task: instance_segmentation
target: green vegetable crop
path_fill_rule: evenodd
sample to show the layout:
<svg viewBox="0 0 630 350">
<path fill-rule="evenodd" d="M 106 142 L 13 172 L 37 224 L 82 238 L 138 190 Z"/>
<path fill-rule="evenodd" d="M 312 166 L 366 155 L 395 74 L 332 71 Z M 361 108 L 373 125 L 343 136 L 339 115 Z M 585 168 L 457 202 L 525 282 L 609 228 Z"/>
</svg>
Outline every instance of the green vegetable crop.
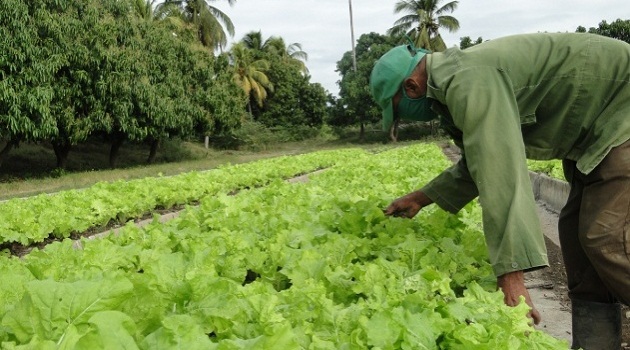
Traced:
<svg viewBox="0 0 630 350">
<path fill-rule="evenodd" d="M 528 160 L 528 168 L 532 171 L 545 174 L 553 178 L 565 181 L 565 178 L 562 166 L 562 161 L 558 160 L 543 161 L 533 160 Z"/>
<path fill-rule="evenodd" d="M 266 186 L 242 191 L 232 196 L 221 194 L 203 198 L 199 207 L 186 209 L 182 216 L 163 225 L 156 221 L 143 229 L 128 224 L 120 235 L 96 240 L 84 240 L 80 251 L 68 240 L 36 250 L 22 259 L 1 257 L 0 268 L 4 283 L 0 284 L 0 342 L 4 349 L 467 349 L 566 349 L 569 345 L 529 326 L 526 303 L 514 308 L 504 306 L 501 292 L 497 292 L 480 225 L 480 207 L 472 202 L 457 216 L 429 207 L 412 220 L 386 217 L 381 211 L 392 199 L 420 186 L 450 164 L 435 146 L 417 145 L 344 160 L 298 184 L 273 179 Z"/>
<path fill-rule="evenodd" d="M 23 199 L 15 198 L 0 204 L 0 243 L 11 242 L 18 242 L 24 245 L 43 241 L 47 238 L 67 238 L 73 233 L 80 233 L 89 229 L 103 227 L 110 223 L 123 223 L 129 220 L 140 217 L 156 209 L 169 209 L 177 205 L 191 204 L 208 195 L 213 195 L 263 185 L 274 179 L 282 179 L 330 166 L 337 162 L 368 155 L 360 149 L 343 149 L 331 151 L 323 151 L 291 157 L 280 157 L 249 163 L 221 167 L 212 171 L 187 173 L 167 178 L 157 177 L 127 181 L 103 182 L 82 190 L 64 191 L 52 194 L 44 194 Z"/>
</svg>

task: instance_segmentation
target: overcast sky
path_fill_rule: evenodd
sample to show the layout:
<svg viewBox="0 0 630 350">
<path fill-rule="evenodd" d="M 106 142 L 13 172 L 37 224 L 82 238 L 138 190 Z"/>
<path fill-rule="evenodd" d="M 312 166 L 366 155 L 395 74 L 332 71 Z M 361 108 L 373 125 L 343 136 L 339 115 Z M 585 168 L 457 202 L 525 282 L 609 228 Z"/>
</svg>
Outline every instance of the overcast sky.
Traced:
<svg viewBox="0 0 630 350">
<path fill-rule="evenodd" d="M 239 41 L 247 32 L 261 30 L 264 39 L 273 36 L 281 36 L 287 44 L 300 43 L 309 56 L 306 63 L 312 77 L 310 82 L 318 82 L 331 93 L 337 95 L 339 75 L 335 70 L 336 64 L 346 51 L 351 51 L 351 36 L 348 0 L 238 0 L 231 8 L 225 0 L 212 1 L 212 6 L 219 8 L 229 16 L 235 25 L 236 35 L 229 42 Z M 460 21 L 460 28 L 456 33 L 441 32 L 447 47 L 459 45 L 459 37 L 469 36 L 474 40 L 480 36 L 485 40 L 512 34 L 543 32 L 574 32 L 578 26 L 595 27 L 603 20 L 611 22 L 617 19 L 630 19 L 630 0 L 532 0 L 526 1 L 472 0 L 460 0 L 457 8 L 452 15 Z M 393 14 L 395 0 L 352 0 L 355 40 L 365 33 L 373 32 L 384 34 L 402 14 Z"/>
</svg>

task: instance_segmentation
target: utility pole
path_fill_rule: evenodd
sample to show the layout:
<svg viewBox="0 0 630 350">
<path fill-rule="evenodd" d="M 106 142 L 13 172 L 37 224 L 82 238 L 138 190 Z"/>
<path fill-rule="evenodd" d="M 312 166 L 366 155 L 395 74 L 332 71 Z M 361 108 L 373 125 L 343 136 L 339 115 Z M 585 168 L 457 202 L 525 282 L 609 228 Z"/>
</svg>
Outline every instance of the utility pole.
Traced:
<svg viewBox="0 0 630 350">
<path fill-rule="evenodd" d="M 353 71 L 356 75 L 357 71 L 357 61 L 356 56 L 355 43 L 354 28 L 353 19 L 352 0 L 348 0 L 349 6 L 349 7 L 351 34 L 352 59 L 353 67 Z M 360 124 L 360 139 L 363 140 L 365 136 L 365 125 L 363 121 L 361 119 Z M 364 118 L 359 118 L 362 119 Z"/>
<path fill-rule="evenodd" d="M 353 68 L 355 73 L 357 70 L 356 54 L 355 47 L 354 27 L 353 22 L 352 2 L 353 1 L 349 0 L 349 9 L 350 17 L 351 37 L 352 50 Z"/>
</svg>

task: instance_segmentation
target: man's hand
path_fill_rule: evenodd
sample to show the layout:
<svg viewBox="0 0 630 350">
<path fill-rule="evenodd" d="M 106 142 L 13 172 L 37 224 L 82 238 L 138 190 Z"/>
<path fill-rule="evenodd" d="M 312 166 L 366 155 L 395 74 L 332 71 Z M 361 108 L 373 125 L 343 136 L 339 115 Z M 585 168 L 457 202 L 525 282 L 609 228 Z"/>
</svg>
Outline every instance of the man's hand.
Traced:
<svg viewBox="0 0 630 350">
<path fill-rule="evenodd" d="M 525 287 L 523 271 L 515 271 L 499 276 L 497 280 L 498 286 L 504 294 L 504 301 L 507 306 L 517 306 L 520 302 L 520 296 L 524 296 L 526 302 L 530 307 L 531 309 L 527 316 L 533 319 L 535 325 L 539 324 L 541 317 L 539 313 L 534 306 L 531 300 L 529 293 Z"/>
<path fill-rule="evenodd" d="M 416 191 L 408 194 L 395 200 L 384 210 L 385 215 L 392 216 L 409 218 L 413 218 L 422 208 L 434 202 L 427 197 L 424 193 L 420 191 Z"/>
</svg>

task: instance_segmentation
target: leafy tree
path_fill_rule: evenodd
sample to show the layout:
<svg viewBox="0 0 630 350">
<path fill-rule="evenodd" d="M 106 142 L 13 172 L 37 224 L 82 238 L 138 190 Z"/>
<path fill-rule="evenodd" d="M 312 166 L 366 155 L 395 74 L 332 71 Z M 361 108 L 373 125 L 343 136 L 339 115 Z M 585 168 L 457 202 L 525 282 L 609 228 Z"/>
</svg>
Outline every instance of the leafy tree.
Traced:
<svg viewBox="0 0 630 350">
<path fill-rule="evenodd" d="M 346 52 L 338 63 L 336 71 L 341 74 L 339 98 L 338 104 L 344 107 L 341 114 L 339 106 L 335 107 L 336 112 L 329 122 L 333 125 L 340 126 L 359 125 L 361 129 L 360 138 L 364 138 L 365 124 L 378 123 L 381 119 L 381 111 L 373 99 L 369 87 L 369 78 L 374 64 L 382 55 L 395 46 L 400 41 L 400 37 L 385 36 L 377 33 L 361 34 L 355 49 L 357 60 L 357 72 L 353 70 L 352 51 Z"/>
<path fill-rule="evenodd" d="M 221 54 L 214 62 L 212 71 L 209 66 L 205 69 L 197 65 L 197 70 L 192 71 L 192 77 L 199 83 L 202 88 L 197 90 L 196 98 L 201 101 L 205 101 L 203 105 L 209 112 L 211 118 L 196 126 L 196 133 L 199 135 L 221 135 L 229 133 L 233 130 L 239 128 L 243 119 L 245 114 L 243 106 L 247 104 L 248 98 L 243 91 L 241 87 L 236 84 L 227 54 Z M 202 51 L 197 54 L 203 55 Z"/>
<path fill-rule="evenodd" d="M 115 127 L 109 135 L 113 147 L 110 153 L 110 166 L 115 167 L 118 150 L 125 139 L 135 142 L 146 142 L 150 144 L 149 162 L 153 161 L 160 141 L 167 138 L 177 136 L 185 137 L 191 135 L 195 119 L 200 117 L 195 113 L 197 105 L 191 102 L 187 87 L 188 80 L 185 72 L 190 65 L 183 58 L 189 58 L 188 45 L 173 37 L 169 29 L 158 22 L 139 22 L 137 26 L 137 37 L 142 38 L 134 45 L 136 49 L 128 51 L 129 57 L 135 57 L 143 63 L 122 68 L 129 72 L 126 83 L 130 88 L 127 96 L 129 109 L 127 113 L 121 114 L 126 118 L 115 117 Z"/>
<path fill-rule="evenodd" d="M 466 48 L 474 46 L 483 42 L 483 41 L 482 37 L 478 37 L 477 40 L 473 41 L 472 40 L 469 36 L 465 36 L 460 38 L 460 49 L 466 49 Z"/>
<path fill-rule="evenodd" d="M 327 96 L 327 114 L 325 120 L 324 120 L 326 124 L 334 126 L 345 126 L 346 121 L 349 119 L 346 115 L 346 110 L 341 99 L 330 93 Z"/>
<path fill-rule="evenodd" d="M 326 114 L 326 91 L 320 84 L 311 84 L 305 62 L 308 56 L 299 43 L 293 43 L 287 46 L 283 38 L 275 36 L 264 39 L 260 31 L 253 31 L 246 34 L 238 45 L 242 45 L 247 48 L 254 60 L 261 60 L 268 63 L 265 72 L 273 89 L 269 90 L 269 94 L 262 104 L 258 103 L 251 108 L 251 113 L 255 120 L 269 127 L 321 126 Z"/>
<path fill-rule="evenodd" d="M 188 137 L 201 133 L 220 132 L 238 126 L 240 110 L 244 104 L 244 96 L 229 74 L 215 72 L 216 61 L 196 39 L 185 35 L 181 37 L 176 33 L 186 33 L 188 28 L 175 28 L 172 21 L 157 20 L 152 16 L 142 15 L 131 0 L 35 0 L 27 2 L 11 0 L 0 4 L 0 47 L 6 54 L 0 56 L 0 133 L 6 147 L 0 156 L 5 156 L 9 150 L 20 142 L 50 141 L 53 146 L 59 168 L 64 166 L 71 148 L 93 135 L 102 135 L 111 142 L 110 163 L 115 164 L 117 152 L 124 140 L 151 143 L 150 161 L 154 158 L 159 141 L 173 136 Z"/>
<path fill-rule="evenodd" d="M 128 80 L 121 82 L 129 87 L 129 91 L 117 101 L 126 99 L 128 108 L 116 114 L 114 126 L 108 136 L 112 144 L 110 163 L 115 165 L 117 151 L 124 140 L 149 143 L 151 146 L 148 161 L 153 161 L 159 144 L 162 140 L 176 136 L 186 138 L 199 134 L 207 135 L 237 126 L 241 117 L 237 111 L 244 105 L 244 96 L 237 85 L 225 74 L 217 74 L 215 70 L 215 59 L 201 45 L 184 42 L 173 36 L 168 26 L 160 22 L 142 22 L 138 27 L 138 37 L 142 39 L 133 46 L 137 48 L 128 52 L 135 60 L 121 59 L 117 62 L 137 62 L 129 66 L 120 66 L 119 70 L 128 72 Z"/>
<path fill-rule="evenodd" d="M 321 84 L 317 83 L 309 83 L 309 76 L 303 78 L 303 88 L 300 92 L 299 105 L 302 111 L 304 111 L 305 121 L 304 125 L 319 127 L 323 125 L 327 112 L 327 107 L 326 103 L 327 99 L 327 92 Z"/>
<path fill-rule="evenodd" d="M 93 1 L 70 1 L 66 3 L 67 8 L 51 9 L 48 16 L 44 16 L 41 23 L 50 27 L 40 33 L 52 33 L 43 38 L 50 51 L 64 57 L 64 64 L 56 73 L 56 78 L 53 83 L 55 92 L 52 108 L 56 117 L 57 134 L 50 139 L 57 158 L 57 166 L 61 168 L 65 167 L 71 147 L 84 141 L 94 133 L 111 130 L 116 115 L 108 106 L 125 106 L 125 99 L 114 100 L 112 95 L 102 91 L 109 80 L 115 81 L 122 92 L 128 86 L 120 86 L 120 81 L 126 81 L 122 70 L 112 69 L 117 63 L 121 52 L 133 52 L 129 49 L 120 50 L 131 45 L 137 41 L 134 31 L 135 23 L 130 23 L 128 3 L 113 0 Z M 129 63 L 138 59 L 137 55 L 128 59 Z"/>
<path fill-rule="evenodd" d="M 459 29 L 459 21 L 454 17 L 446 14 L 453 12 L 457 7 L 458 1 L 451 1 L 441 6 L 439 0 L 402 0 L 395 3 L 394 13 L 405 13 L 405 15 L 396 21 L 393 27 L 387 31 L 388 34 L 396 36 L 408 35 L 414 40 L 415 46 L 427 49 L 433 51 L 442 51 L 446 49 L 446 45 L 438 32 L 440 28 L 445 28 L 450 32 L 454 32 Z"/>
<path fill-rule="evenodd" d="M 16 26 L 10 22 L 1 28 L 13 29 L 2 44 L 7 50 L 15 54 L 10 64 L 2 68 L 8 100 L 0 105 L 6 106 L 6 113 L 0 112 L 7 125 L 0 128 L 9 141 L 8 145 L 14 145 L 21 141 L 51 141 L 57 157 L 58 165 L 63 166 L 70 146 L 85 139 L 89 134 L 107 124 L 108 117 L 103 110 L 101 101 L 95 97 L 95 89 L 101 77 L 100 57 L 106 56 L 107 47 L 125 36 L 114 36 L 109 30 L 129 9 L 129 3 L 109 0 L 101 1 L 68 0 L 64 1 L 46 0 L 27 1 L 25 7 L 19 2 L 13 4 L 16 12 L 1 10 L 2 15 L 9 14 L 12 18 L 21 18 L 24 26 Z M 19 65 L 20 69 L 16 69 L 13 64 Z"/>
<path fill-rule="evenodd" d="M 279 56 L 268 56 L 271 68 L 267 73 L 270 80 L 274 85 L 274 89 L 261 107 L 255 108 L 253 112 L 254 119 L 270 127 L 284 127 L 309 126 L 316 127 L 322 125 L 326 114 L 326 90 L 319 84 L 311 84 L 309 75 L 304 75 L 295 65 L 287 64 Z"/>
<path fill-rule="evenodd" d="M 609 24 L 606 20 L 602 20 L 599 24 L 597 28 L 591 26 L 588 30 L 588 32 L 605 36 L 613 38 L 624 41 L 630 44 L 630 20 L 617 19 Z M 587 32 L 586 28 L 580 25 L 576 30 L 576 32 Z"/>
<path fill-rule="evenodd" d="M 57 134 L 54 116 L 50 107 L 55 92 L 51 85 L 56 72 L 63 63 L 64 59 L 61 55 L 51 54 L 46 47 L 40 46 L 39 35 L 40 28 L 45 29 L 44 24 L 37 22 L 42 18 L 37 18 L 31 15 L 34 7 L 45 7 L 46 1 L 41 1 L 2 0 L 0 4 L 0 69 L 0 138 L 3 144 L 3 148 L 0 152 L 0 165 L 4 161 L 12 148 L 24 141 L 41 141 Z"/>
</svg>

